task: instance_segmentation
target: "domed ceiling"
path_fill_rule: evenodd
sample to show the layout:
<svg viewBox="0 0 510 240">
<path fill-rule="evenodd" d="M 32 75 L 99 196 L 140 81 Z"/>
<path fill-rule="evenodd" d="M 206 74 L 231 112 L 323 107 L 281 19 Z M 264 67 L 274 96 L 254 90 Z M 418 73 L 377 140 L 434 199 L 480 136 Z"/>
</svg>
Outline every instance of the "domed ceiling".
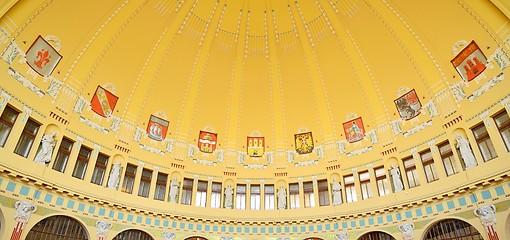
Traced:
<svg viewBox="0 0 510 240">
<path fill-rule="evenodd" d="M 272 163 L 275 154 L 287 162 L 287 152 L 298 152 L 290 157 L 303 162 L 327 156 L 328 159 L 342 158 L 341 154 L 374 151 L 372 160 L 399 141 L 404 144 L 412 134 L 426 128 L 432 131 L 430 137 L 444 131 L 444 124 L 470 110 L 461 106 L 470 102 L 467 97 L 501 71 L 508 64 L 493 61 L 498 52 L 504 58 L 504 15 L 488 18 L 483 14 L 493 7 L 489 1 L 446 1 L 346 0 L 339 1 L 317 0 L 282 1 L 183 0 L 77 1 L 52 0 L 46 1 L 20 1 L 6 15 L 2 28 L 6 36 L 3 43 L 4 59 L 15 43 L 18 50 L 8 62 L 13 76 L 19 73 L 44 92 L 48 109 L 38 109 L 44 114 L 51 112 L 71 122 L 68 128 L 74 131 L 84 131 L 101 144 L 130 150 L 155 152 L 161 155 L 171 152 L 176 159 L 190 156 L 210 162 L 223 161 L 223 154 L 234 163 L 244 162 L 258 164 Z M 263 137 L 263 147 L 251 157 L 244 156 L 250 143 L 248 137 Z M 46 56 L 54 63 L 61 54 L 61 58 L 54 68 L 46 66 L 46 72 L 39 72 L 29 62 L 43 61 Z M 459 62 L 477 56 L 476 66 L 467 70 Z M 55 49 L 48 56 L 38 54 L 39 50 L 47 48 L 48 43 Z M 27 101 L 37 102 L 40 96 L 27 93 Z M 36 40 L 39 35 L 47 42 Z"/>
</svg>

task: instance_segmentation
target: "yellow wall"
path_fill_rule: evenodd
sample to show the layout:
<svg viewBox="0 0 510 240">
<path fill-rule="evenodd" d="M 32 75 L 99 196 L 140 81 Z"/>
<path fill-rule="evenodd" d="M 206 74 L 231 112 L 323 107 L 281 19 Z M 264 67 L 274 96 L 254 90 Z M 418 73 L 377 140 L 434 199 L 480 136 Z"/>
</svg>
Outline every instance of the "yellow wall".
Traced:
<svg viewBox="0 0 510 240">
<path fill-rule="evenodd" d="M 503 1 L 438 2 L 416 7 L 413 3 L 384 1 L 344 2 L 334 5 L 326 1 L 297 2 L 289 6 L 268 1 L 260 3 L 223 1 L 219 3 L 186 1 L 173 5 L 165 1 L 98 2 L 38 1 L 25 0 L 0 3 L 0 48 L 3 52 L 0 64 L 0 111 L 8 105 L 21 111 L 4 147 L 0 147 L 0 238 L 8 240 L 14 226 L 15 201 L 26 201 L 38 206 L 27 225 L 22 239 L 37 222 L 49 216 L 61 214 L 75 218 L 85 226 L 92 240 L 96 238 L 95 221 L 104 219 L 114 224 L 107 239 L 126 229 L 141 229 L 160 240 L 164 230 L 177 232 L 177 240 L 196 235 L 212 239 L 233 235 L 235 239 L 275 239 L 281 235 L 300 240 L 310 236 L 334 240 L 334 234 L 345 231 L 352 240 L 369 231 L 380 230 L 402 240 L 397 225 L 410 222 L 415 224 L 415 238 L 419 240 L 431 225 L 443 219 L 454 218 L 469 222 L 486 238 L 486 231 L 472 210 L 490 204 L 496 205 L 497 229 L 500 239 L 510 238 L 510 207 L 509 153 L 493 119 L 497 113 L 510 110 L 508 71 L 509 52 L 508 4 Z M 207 207 L 194 207 L 195 194 L 191 206 L 154 200 L 157 172 L 168 174 L 167 190 L 172 177 L 194 179 L 194 194 L 198 180 L 227 184 L 285 184 L 323 180 L 339 179 L 354 174 L 358 201 L 347 204 L 343 181 L 343 204 L 318 207 L 318 187 L 314 185 L 316 207 L 279 210 L 239 210 L 210 207 L 211 189 L 207 193 Z M 59 41 L 49 41 L 54 45 L 61 45 L 62 60 L 50 77 L 41 77 L 23 61 L 23 56 L 37 35 L 56 37 Z M 454 57 L 452 49 L 459 40 L 475 40 L 490 62 L 482 75 L 469 82 L 462 80 L 449 61 Z M 132 195 L 106 186 L 107 175 L 101 186 L 90 183 L 98 152 L 110 156 L 106 173 L 110 172 L 112 163 L 121 162 L 124 171 L 128 163 L 138 166 Z M 468 138 L 478 163 L 474 168 L 462 170 L 459 152 L 453 150 L 454 160 L 460 172 L 447 177 L 437 146 L 448 140 L 454 149 L 457 133 Z M 399 166 L 406 190 L 378 197 L 373 168 L 384 167 L 387 179 L 392 165 Z M 423 109 L 419 116 L 408 121 L 401 121 L 393 102 L 402 90 L 417 90 Z M 108 88 L 120 98 L 112 117 L 104 118 L 90 110 L 89 103 L 98 85 Z M 28 117 L 42 124 L 27 158 L 13 153 Z M 148 116 L 156 113 L 170 122 L 169 133 L 162 142 L 150 140 L 145 132 Z M 471 128 L 483 122 L 498 156 L 485 163 Z M 354 116 L 362 116 L 367 132 L 363 140 L 356 143 L 346 143 L 342 123 Z M 55 131 L 56 146 L 50 163 L 45 166 L 33 162 L 43 135 Z M 214 154 L 200 153 L 196 147 L 199 129 L 218 132 L 220 144 Z M 62 174 L 52 169 L 63 136 L 75 141 L 65 170 Z M 294 133 L 313 131 L 316 151 L 301 155 L 294 152 Z M 246 157 L 246 135 L 265 136 L 267 155 L 261 158 Z M 71 176 L 81 145 L 94 149 L 83 180 Z M 432 152 L 439 180 L 427 184 L 419 153 L 428 149 Z M 415 159 L 420 186 L 411 189 L 405 179 L 403 159 L 410 156 Z M 142 167 L 153 171 L 149 198 L 137 196 Z M 373 198 L 362 200 L 358 172 L 370 171 Z M 263 12 L 269 6 L 277 12 L 273 19 Z M 437 108 L 438 115 L 426 108 L 432 101 Z M 379 27 L 368 33 L 365 26 L 372 23 Z M 394 122 L 402 128 L 399 133 L 391 129 Z M 300 188 L 301 207 L 305 195 Z M 190 146 L 196 151 L 189 156 Z"/>
</svg>

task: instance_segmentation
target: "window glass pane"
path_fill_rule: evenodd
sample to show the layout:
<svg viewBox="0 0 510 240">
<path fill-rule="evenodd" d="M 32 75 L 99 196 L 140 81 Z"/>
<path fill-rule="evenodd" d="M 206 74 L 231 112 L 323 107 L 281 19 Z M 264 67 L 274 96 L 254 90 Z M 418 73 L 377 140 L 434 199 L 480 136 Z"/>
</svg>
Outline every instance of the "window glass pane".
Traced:
<svg viewBox="0 0 510 240">
<path fill-rule="evenodd" d="M 81 146 L 79 153 L 73 172 L 72 176 L 81 179 L 83 179 L 86 171 L 90 155 L 92 151 L 92 150 L 84 146 Z"/>
<path fill-rule="evenodd" d="M 214 182 L 212 183 L 211 202 L 211 207 L 214 208 L 220 208 L 221 206 L 221 197 L 222 185 L 223 184 Z"/>
<path fill-rule="evenodd" d="M 128 164 L 125 172 L 124 179 L 122 187 L 122 192 L 131 193 L 133 189 L 137 166 L 129 164 Z"/>
<path fill-rule="evenodd" d="M 208 186 L 207 181 L 203 181 L 199 180 L 197 186 L 196 201 L 195 206 L 205 207 L 206 205 L 206 200 L 207 188 Z"/>
<path fill-rule="evenodd" d="M 255 210 L 260 210 L 260 185 L 251 185 L 250 188 L 250 209 Z"/>
<path fill-rule="evenodd" d="M 60 145 L 55 161 L 53 165 L 53 169 L 60 172 L 64 172 L 69 158 L 72 147 L 74 142 L 64 137 Z"/>
<path fill-rule="evenodd" d="M 27 157 L 32 146 L 37 133 L 40 126 L 40 124 L 36 122 L 31 119 L 28 119 L 18 142 L 15 148 L 14 153 L 15 153 L 26 158 Z"/>
<path fill-rule="evenodd" d="M 168 175 L 163 173 L 158 173 L 154 195 L 154 199 L 159 200 L 165 200 L 166 188 L 167 181 L 168 177 Z"/>
<path fill-rule="evenodd" d="M 9 134 L 13 127 L 18 115 L 19 115 L 19 112 L 18 112 L 9 106 L 6 106 L 1 116 L 0 117 L 0 146 L 3 147 L 8 138 Z"/>
<path fill-rule="evenodd" d="M 238 184 L 236 190 L 236 209 L 246 209 L 246 185 L 242 184 Z"/>
<path fill-rule="evenodd" d="M 327 179 L 323 179 L 318 181 L 319 201 L 319 206 L 326 206 L 330 204 L 329 202 L 329 198 L 328 183 Z"/>
<path fill-rule="evenodd" d="M 185 178 L 183 182 L 181 204 L 190 205 L 191 205 L 192 197 L 193 183 L 193 179 L 189 179 Z"/>
<path fill-rule="evenodd" d="M 138 195 L 144 197 L 148 197 L 149 195 L 151 182 L 152 176 L 152 170 L 147 169 L 143 168 L 142 173 Z"/>
<path fill-rule="evenodd" d="M 269 210 L 275 209 L 275 204 L 274 189 L 274 185 L 265 185 L 264 188 L 264 209 Z"/>
</svg>

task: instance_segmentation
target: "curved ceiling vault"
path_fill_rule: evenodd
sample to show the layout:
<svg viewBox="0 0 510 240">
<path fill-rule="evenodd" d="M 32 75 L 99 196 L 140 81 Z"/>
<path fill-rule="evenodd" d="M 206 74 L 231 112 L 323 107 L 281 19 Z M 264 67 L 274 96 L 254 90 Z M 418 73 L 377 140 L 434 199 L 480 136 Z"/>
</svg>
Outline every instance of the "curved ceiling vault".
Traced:
<svg viewBox="0 0 510 240">
<path fill-rule="evenodd" d="M 51 76 L 61 81 L 70 94 L 62 90 L 51 101 L 65 118 L 81 118 L 113 131 L 105 138 L 129 148 L 141 144 L 157 149 L 165 149 L 164 144 L 152 141 L 144 134 L 149 118 L 152 114 L 169 122 L 167 140 L 171 139 L 178 146 L 197 145 L 200 130 L 218 133 L 217 150 L 234 153 L 245 151 L 248 136 L 265 136 L 266 152 L 294 151 L 294 134 L 311 131 L 315 146 L 345 146 L 347 151 L 374 146 L 379 152 L 398 141 L 406 141 L 401 133 L 434 119 L 436 124 L 430 128 L 438 132 L 453 113 L 460 111 L 458 101 L 449 89 L 463 80 L 450 61 L 468 43 L 475 41 L 488 58 L 502 43 L 492 29 L 503 24 L 504 16 L 485 19 L 481 13 L 491 5 L 484 1 L 471 2 L 435 0 L 431 1 L 359 0 L 336 1 L 320 0 L 277 1 L 187 0 L 55 1 L 22 1 L 25 10 L 8 12 L 7 16 L 19 26 L 2 25 L 7 29 L 16 29 L 11 36 L 25 53 L 39 34 L 53 45 L 61 45 L 59 52 L 63 57 Z M 75 101 L 89 102 L 100 85 L 119 98 L 109 119 L 101 118 L 88 107 L 77 111 Z M 394 101 L 413 89 L 422 107 L 420 115 L 402 119 Z M 343 123 L 358 118 L 362 119 L 365 137 L 356 144 L 347 143 Z M 44 90 L 51 83 L 40 78 L 37 83 Z M 215 156 L 198 152 L 200 158 L 216 160 Z M 403 129 L 396 133 L 391 127 L 393 122 Z M 120 123 L 120 128 L 112 128 L 112 123 Z M 297 156 L 305 160 L 316 157 Z M 478 87 L 466 85 L 465 89 Z M 338 158 L 334 153 L 328 158 Z"/>
</svg>

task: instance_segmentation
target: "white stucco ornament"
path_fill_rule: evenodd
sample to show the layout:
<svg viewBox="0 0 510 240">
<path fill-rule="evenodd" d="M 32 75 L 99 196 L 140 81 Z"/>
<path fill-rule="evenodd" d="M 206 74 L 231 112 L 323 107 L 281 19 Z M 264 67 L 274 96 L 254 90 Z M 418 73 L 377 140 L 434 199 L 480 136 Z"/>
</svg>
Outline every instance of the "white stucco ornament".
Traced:
<svg viewBox="0 0 510 240">
<path fill-rule="evenodd" d="M 415 227 L 414 223 L 403 223 L 405 224 L 400 224 L 398 227 L 398 229 L 402 234 L 403 239 L 406 240 L 410 240 L 414 239 L 414 231 Z"/>
<path fill-rule="evenodd" d="M 96 228 L 97 228 L 96 232 L 98 236 L 106 237 L 107 236 L 109 231 L 113 226 L 114 225 L 110 222 L 102 220 L 98 220 L 97 222 L 96 220 Z"/>
<path fill-rule="evenodd" d="M 475 215 L 480 218 L 481 222 L 485 227 L 492 226 L 496 224 L 496 215 L 495 217 L 496 207 L 492 204 L 484 206 L 482 206 L 475 209 L 474 212 Z"/>
<path fill-rule="evenodd" d="M 338 232 L 340 233 L 336 233 L 335 236 L 335 240 L 348 240 L 348 236 L 346 232 Z"/>
<path fill-rule="evenodd" d="M 18 222 L 20 222 L 27 223 L 30 218 L 31 214 L 37 211 L 37 207 L 33 204 L 27 202 L 17 201 L 14 206 L 16 210 L 15 216 L 15 220 Z"/>
</svg>

